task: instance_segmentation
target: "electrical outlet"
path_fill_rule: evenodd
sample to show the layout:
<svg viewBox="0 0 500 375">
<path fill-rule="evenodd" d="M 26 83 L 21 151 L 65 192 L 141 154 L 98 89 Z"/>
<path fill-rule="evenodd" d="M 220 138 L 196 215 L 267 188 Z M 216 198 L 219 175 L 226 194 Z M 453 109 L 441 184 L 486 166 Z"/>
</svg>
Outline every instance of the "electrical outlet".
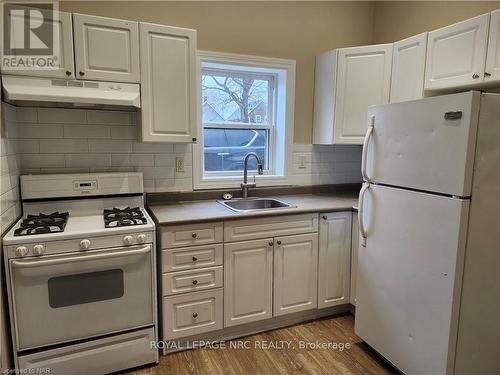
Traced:
<svg viewBox="0 0 500 375">
<path fill-rule="evenodd" d="M 184 158 L 182 157 L 176 157 L 175 162 L 176 168 L 176 172 L 183 172 L 185 171 L 184 166 Z"/>
<path fill-rule="evenodd" d="M 306 155 L 303 154 L 298 156 L 298 168 L 303 169 L 307 168 L 306 163 Z"/>
</svg>

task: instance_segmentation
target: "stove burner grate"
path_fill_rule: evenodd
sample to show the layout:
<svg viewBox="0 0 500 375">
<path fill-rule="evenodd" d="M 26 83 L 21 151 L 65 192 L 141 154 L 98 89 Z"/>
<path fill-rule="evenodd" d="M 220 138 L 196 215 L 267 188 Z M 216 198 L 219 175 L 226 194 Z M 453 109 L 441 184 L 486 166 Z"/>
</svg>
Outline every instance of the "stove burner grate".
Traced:
<svg viewBox="0 0 500 375">
<path fill-rule="evenodd" d="M 118 208 L 108 209 L 104 209 L 103 215 L 104 215 L 105 228 L 109 228 L 125 226 L 129 226 L 146 224 L 147 222 L 142 211 L 139 207 L 133 208 L 127 207 L 123 209 Z"/>
<path fill-rule="evenodd" d="M 14 236 L 20 236 L 53 233 L 63 232 L 68 220 L 69 214 L 68 212 L 58 213 L 60 212 L 55 212 L 51 214 L 45 214 L 41 213 L 38 215 L 34 215 L 28 214 L 26 218 L 22 220 L 19 228 L 14 231 Z"/>
</svg>

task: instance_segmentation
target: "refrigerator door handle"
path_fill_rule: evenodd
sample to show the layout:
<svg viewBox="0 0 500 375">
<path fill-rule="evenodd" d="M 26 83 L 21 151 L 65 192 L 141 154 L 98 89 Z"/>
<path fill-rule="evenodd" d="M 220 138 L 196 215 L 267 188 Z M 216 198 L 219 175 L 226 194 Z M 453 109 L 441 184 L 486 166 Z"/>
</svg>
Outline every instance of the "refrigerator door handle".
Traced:
<svg viewBox="0 0 500 375">
<path fill-rule="evenodd" d="M 361 235 L 361 245 L 366 248 L 366 236 L 367 238 L 366 230 L 364 226 L 363 217 L 364 197 L 366 192 L 370 187 L 370 183 L 366 182 L 363 186 L 360 192 L 358 206 L 358 223 L 359 231 Z"/>
<path fill-rule="evenodd" d="M 362 152 L 362 156 L 361 171 L 363 180 L 369 182 L 371 181 L 369 177 L 368 178 L 366 170 L 367 156 L 367 151 L 369 140 L 373 132 L 375 123 L 375 117 L 373 114 L 370 119 L 370 125 L 367 130 L 366 134 L 364 138 Z"/>
</svg>

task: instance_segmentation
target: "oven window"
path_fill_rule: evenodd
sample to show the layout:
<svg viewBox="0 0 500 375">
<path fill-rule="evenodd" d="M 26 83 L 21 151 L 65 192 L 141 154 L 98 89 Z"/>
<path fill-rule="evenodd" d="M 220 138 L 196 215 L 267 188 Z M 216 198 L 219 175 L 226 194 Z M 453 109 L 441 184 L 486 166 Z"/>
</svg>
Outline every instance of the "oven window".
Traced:
<svg viewBox="0 0 500 375">
<path fill-rule="evenodd" d="M 119 269 L 108 270 L 95 272 L 76 274 L 50 278 L 48 281 L 49 303 L 52 308 L 57 308 L 94 302 L 121 298 L 124 294 L 124 284 L 123 271 Z"/>
</svg>

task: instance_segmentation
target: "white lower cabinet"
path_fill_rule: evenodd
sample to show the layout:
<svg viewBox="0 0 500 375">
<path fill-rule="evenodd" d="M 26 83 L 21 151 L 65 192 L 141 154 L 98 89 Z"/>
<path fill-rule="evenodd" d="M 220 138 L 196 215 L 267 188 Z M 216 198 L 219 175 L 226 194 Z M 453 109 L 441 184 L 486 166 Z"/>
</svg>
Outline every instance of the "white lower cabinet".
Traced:
<svg viewBox="0 0 500 375">
<path fill-rule="evenodd" d="M 224 295 L 224 322 L 226 327 L 252 322 L 272 317 L 273 279 L 273 238 L 260 240 L 237 242 L 224 245 L 224 282 L 225 286 Z"/>
<path fill-rule="evenodd" d="M 358 217 L 358 213 L 354 211 L 352 221 L 352 228 L 351 251 L 351 272 L 350 279 L 351 277 L 350 294 L 350 303 L 356 307 L 356 284 L 357 270 L 359 239 L 360 233 L 359 235 Z"/>
<path fill-rule="evenodd" d="M 350 275 L 351 232 L 351 212 L 335 212 L 331 213 L 326 213 L 321 215 L 319 236 L 319 263 L 318 286 L 318 308 L 324 308 L 349 303 Z"/>
<path fill-rule="evenodd" d="M 213 290 L 183 294 L 177 296 L 164 298 L 163 303 L 163 312 L 164 316 L 163 329 L 165 339 L 174 339 L 203 333 L 223 328 L 223 291 L 221 287 Z"/>
<path fill-rule="evenodd" d="M 317 284 L 318 248 L 318 233 L 312 233 L 292 236 L 280 237 L 275 238 L 274 255 L 274 316 L 276 316 L 317 308 Z"/>
</svg>

